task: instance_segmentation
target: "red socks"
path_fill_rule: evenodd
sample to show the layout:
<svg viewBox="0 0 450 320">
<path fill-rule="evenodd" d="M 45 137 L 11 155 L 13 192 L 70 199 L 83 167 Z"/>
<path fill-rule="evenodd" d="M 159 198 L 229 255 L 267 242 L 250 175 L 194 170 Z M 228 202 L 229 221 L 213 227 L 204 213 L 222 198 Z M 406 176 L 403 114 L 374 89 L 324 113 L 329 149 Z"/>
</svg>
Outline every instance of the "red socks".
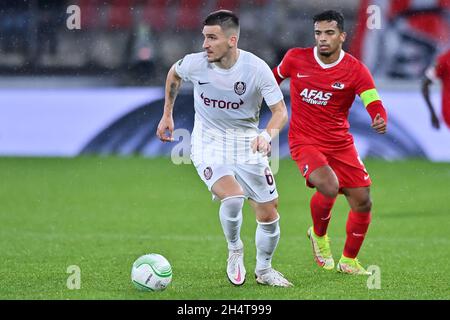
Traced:
<svg viewBox="0 0 450 320">
<path fill-rule="evenodd" d="M 358 254 L 363 242 L 371 220 L 371 212 L 354 212 L 350 210 L 346 226 L 346 230 L 347 236 L 344 248 L 343 255 L 348 258 L 355 258 Z"/>
<path fill-rule="evenodd" d="M 315 234 L 320 237 L 325 235 L 327 230 L 328 224 L 330 220 L 331 216 L 331 210 L 337 198 L 330 198 L 325 196 L 319 192 L 316 192 L 311 199 L 310 205 L 313 222 L 314 230 Z"/>
<path fill-rule="evenodd" d="M 362 245 L 370 223 L 371 221 L 371 212 L 354 212 L 350 210 L 346 226 L 346 230 L 347 236 L 344 248 L 343 255 L 349 258 L 354 258 L 357 256 Z M 312 218 L 313 220 L 314 231 L 316 235 L 321 237 L 326 234 L 328 225 L 331 217 L 331 210 L 337 198 L 329 198 L 318 192 L 316 192 L 311 199 L 310 205 Z"/>
</svg>

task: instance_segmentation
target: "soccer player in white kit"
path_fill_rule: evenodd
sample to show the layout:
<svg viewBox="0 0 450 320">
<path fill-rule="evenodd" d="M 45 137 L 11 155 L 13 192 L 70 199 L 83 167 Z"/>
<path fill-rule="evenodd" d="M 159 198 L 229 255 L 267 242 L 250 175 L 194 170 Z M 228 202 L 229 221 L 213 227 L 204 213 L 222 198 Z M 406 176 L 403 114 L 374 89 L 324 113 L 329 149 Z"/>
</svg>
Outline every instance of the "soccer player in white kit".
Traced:
<svg viewBox="0 0 450 320">
<path fill-rule="evenodd" d="M 255 240 L 257 249 L 255 275 L 257 283 L 281 287 L 293 286 L 282 274 L 271 267 L 272 258 L 280 237 L 279 216 L 277 209 L 278 197 L 274 178 L 270 169 L 267 155 L 270 151 L 270 141 L 286 124 L 288 117 L 282 93 L 268 65 L 255 55 L 237 48 L 239 33 L 239 19 L 232 11 L 220 10 L 210 14 L 205 20 L 203 30 L 204 39 L 203 48 L 205 52 L 189 54 L 174 64 L 168 73 L 166 83 L 164 112 L 157 130 L 157 136 L 164 142 L 173 141 L 172 135 L 174 128 L 172 113 L 175 100 L 182 80 L 192 82 L 194 87 L 194 97 L 195 119 L 191 143 L 191 158 L 200 176 L 212 193 L 214 198 L 221 201 L 219 212 L 221 224 L 228 244 L 227 275 L 231 283 L 238 286 L 245 282 L 246 270 L 244 264 L 244 247 L 240 237 L 244 199 L 248 199 L 256 215 L 257 225 Z M 273 114 L 265 130 L 261 132 L 258 128 L 260 107 L 264 98 Z"/>
</svg>

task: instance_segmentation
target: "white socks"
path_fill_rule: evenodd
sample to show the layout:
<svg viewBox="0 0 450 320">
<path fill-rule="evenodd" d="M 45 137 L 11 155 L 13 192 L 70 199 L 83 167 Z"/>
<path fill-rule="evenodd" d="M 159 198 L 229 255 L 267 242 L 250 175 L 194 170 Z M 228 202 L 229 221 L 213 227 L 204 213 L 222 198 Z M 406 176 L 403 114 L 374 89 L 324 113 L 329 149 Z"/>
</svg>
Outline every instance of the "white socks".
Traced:
<svg viewBox="0 0 450 320">
<path fill-rule="evenodd" d="M 224 234 L 227 241 L 229 250 L 239 250 L 243 248 L 243 244 L 240 238 L 240 231 L 242 223 L 242 209 L 244 202 L 244 196 L 233 196 L 222 199 L 219 214 L 221 223 Z M 268 222 L 257 222 L 256 235 L 255 234 L 256 251 L 256 269 L 257 273 L 267 269 L 271 268 L 271 260 L 280 238 L 279 215 L 274 221 Z"/>
<path fill-rule="evenodd" d="M 225 237 L 228 243 L 228 250 L 239 250 L 243 248 L 243 244 L 240 238 L 240 231 L 242 223 L 242 209 L 244 202 L 244 196 L 233 196 L 224 198 L 221 202 L 219 213 L 221 223 Z"/>
<path fill-rule="evenodd" d="M 272 257 L 278 243 L 280 236 L 279 215 L 276 220 L 266 223 L 257 221 L 258 225 L 256 231 L 256 235 L 255 240 L 257 252 L 256 255 L 257 260 L 256 267 L 256 272 L 259 273 L 266 269 L 271 268 L 271 263 Z"/>
</svg>

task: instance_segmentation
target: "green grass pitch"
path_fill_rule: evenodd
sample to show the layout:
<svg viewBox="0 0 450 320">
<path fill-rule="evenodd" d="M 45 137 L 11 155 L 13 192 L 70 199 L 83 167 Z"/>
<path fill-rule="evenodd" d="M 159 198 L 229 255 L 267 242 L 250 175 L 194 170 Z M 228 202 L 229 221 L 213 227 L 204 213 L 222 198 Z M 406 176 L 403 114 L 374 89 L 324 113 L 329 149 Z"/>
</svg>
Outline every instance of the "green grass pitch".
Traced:
<svg viewBox="0 0 450 320">
<path fill-rule="evenodd" d="M 276 179 L 280 196 L 281 238 L 272 264 L 296 286 L 292 288 L 273 288 L 257 285 L 254 280 L 255 252 L 254 237 L 256 222 L 249 205 L 245 205 L 242 232 L 248 281 L 241 287 L 232 287 L 225 275 L 227 251 L 218 216 L 218 202 L 212 202 L 210 194 L 191 165 L 173 165 L 169 159 L 98 157 L 69 159 L 50 158 L 40 159 L 0 158 L 0 299 L 450 299 L 450 269 L 449 265 L 450 231 L 450 164 L 415 160 L 396 162 L 373 160 L 364 161 L 372 177 L 373 220 L 359 257 L 364 266 L 377 265 L 381 272 L 381 289 L 368 289 L 365 277 L 355 277 L 320 270 L 313 261 L 311 248 L 306 236 L 306 230 L 310 225 L 309 200 L 313 191 L 305 187 L 303 179 L 292 160 L 282 160 Z M 131 265 L 138 256 L 152 252 L 163 254 L 173 265 L 173 282 L 164 292 L 140 292 L 133 287 L 130 278 Z M 329 230 L 335 259 L 341 254 L 345 238 L 345 226 L 349 206 L 341 195 L 334 208 Z M 67 268 L 72 265 L 80 266 L 81 274 L 81 290 L 69 290 L 66 285 L 68 277 Z"/>
</svg>

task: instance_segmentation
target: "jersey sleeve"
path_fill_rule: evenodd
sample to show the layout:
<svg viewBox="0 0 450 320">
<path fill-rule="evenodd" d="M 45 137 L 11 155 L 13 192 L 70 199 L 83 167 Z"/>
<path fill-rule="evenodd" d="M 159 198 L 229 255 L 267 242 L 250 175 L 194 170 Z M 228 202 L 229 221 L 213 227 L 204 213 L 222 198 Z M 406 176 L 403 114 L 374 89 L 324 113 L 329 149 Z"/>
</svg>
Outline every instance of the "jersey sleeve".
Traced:
<svg viewBox="0 0 450 320">
<path fill-rule="evenodd" d="M 360 97 L 363 102 L 366 108 L 370 103 L 377 101 L 381 101 L 371 74 L 367 67 L 361 63 L 360 66 L 360 70 L 357 74 L 357 78 L 355 84 L 355 91 Z"/>
<path fill-rule="evenodd" d="M 360 68 L 356 82 L 355 88 L 356 92 L 360 97 L 367 111 L 371 117 L 373 122 L 378 113 L 384 120 L 386 124 L 388 120 L 386 110 L 383 105 L 374 83 L 373 77 L 368 69 L 365 65 L 361 63 Z"/>
<path fill-rule="evenodd" d="M 183 81 L 190 81 L 191 79 L 191 66 L 193 58 L 193 54 L 188 54 L 183 58 L 179 60 L 175 63 L 175 71 L 178 75 L 179 77 L 183 79 Z"/>
<path fill-rule="evenodd" d="M 270 68 L 265 62 L 261 61 L 258 74 L 259 76 L 259 83 L 258 88 L 263 98 L 265 99 L 266 103 L 269 107 L 274 105 L 283 99 L 283 95 L 281 90 L 277 83 L 277 82 Z"/>
<path fill-rule="evenodd" d="M 292 53 L 293 49 L 289 49 L 283 58 L 279 65 L 274 68 L 273 72 L 278 83 L 279 83 L 283 80 L 290 77 L 291 71 L 291 67 Z"/>
</svg>

